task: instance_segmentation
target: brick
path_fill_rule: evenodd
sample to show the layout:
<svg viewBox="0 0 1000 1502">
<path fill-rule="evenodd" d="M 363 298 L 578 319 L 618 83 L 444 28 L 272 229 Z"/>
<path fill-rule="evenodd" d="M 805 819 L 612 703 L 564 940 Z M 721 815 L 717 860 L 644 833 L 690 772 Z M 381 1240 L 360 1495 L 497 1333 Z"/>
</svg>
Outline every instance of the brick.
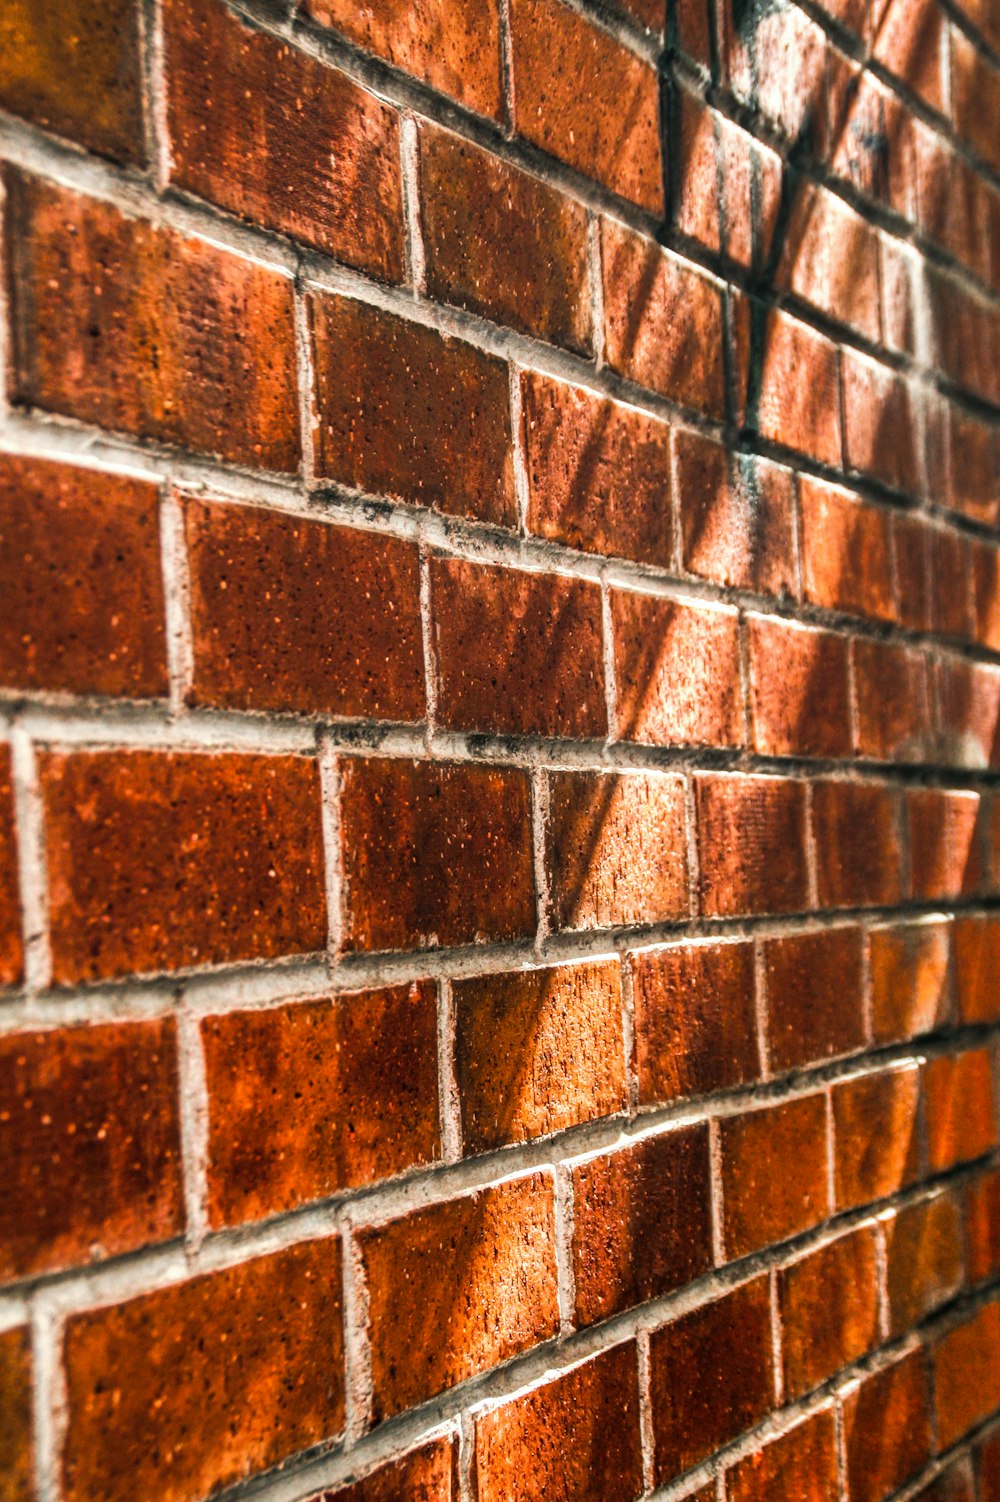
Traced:
<svg viewBox="0 0 1000 1502">
<path fill-rule="evenodd" d="M 985 280 L 989 281 L 988 207 L 985 187 L 980 177 L 949 144 L 918 121 L 914 121 L 912 127 L 915 147 L 918 218 L 923 233 Z"/>
<path fill-rule="evenodd" d="M 216 0 L 166 0 L 163 10 L 163 42 L 170 177 L 180 187 L 242 217 L 303 242 L 351 266 L 395 283 L 403 280 L 404 256 L 399 122 L 396 112 L 363 90 L 348 77 L 262 31 L 250 28 Z"/>
<path fill-rule="evenodd" d="M 670 5 L 667 19 L 670 31 L 683 51 L 698 61 L 706 70 L 712 63 L 712 43 L 709 0 L 676 0 L 676 4 Z M 638 3 L 654 5 L 660 10 L 660 22 L 666 9 L 661 0 L 638 0 Z M 636 0 L 626 0 L 626 3 L 636 3 Z"/>
<path fill-rule="evenodd" d="M 774 13 L 771 24 L 741 25 L 738 13 L 727 11 L 721 14 L 719 45 L 724 74 L 740 99 L 765 116 L 781 135 L 821 155 L 826 127 L 824 102 L 826 41 L 821 28 L 794 7 L 786 5 Z M 788 66 L 789 57 L 796 58 L 795 69 Z"/>
<path fill-rule="evenodd" d="M 883 641 L 858 638 L 853 641 L 853 672 L 857 713 L 856 750 L 861 757 L 890 762 L 916 762 L 933 760 L 932 719 L 928 660 L 923 652 Z"/>
<path fill-rule="evenodd" d="M 437 672 L 437 722 L 450 729 L 599 739 L 606 736 L 608 725 L 603 662 L 601 587 L 593 581 L 478 564 L 456 559 L 432 559 L 431 568 L 434 655 Z"/>
<path fill-rule="evenodd" d="M 541 1172 L 428 1208 L 360 1234 L 358 1240 L 369 1296 L 374 1417 L 376 1421 L 400 1412 L 557 1334 L 559 1326 L 554 1243 L 552 1179 Z M 406 1300 L 399 1299 L 400 1287 L 409 1290 Z"/>
<path fill-rule="evenodd" d="M 898 241 L 885 234 L 879 237 L 879 245 L 882 321 L 882 340 L 888 349 L 897 353 L 916 355 L 918 335 L 917 288 L 919 276 L 919 263 L 916 257 Z"/>
<path fill-rule="evenodd" d="M 627 1105 L 620 970 L 617 962 L 603 962 L 458 980 L 452 983 L 455 1018 L 455 1070 L 461 1113 L 463 1145 L 466 1153 L 477 1153 L 548 1134 L 624 1110 Z"/>
<path fill-rule="evenodd" d="M 1000 1269 L 1000 1173 L 994 1170 L 979 1176 L 966 1185 L 964 1199 L 967 1270 L 969 1282 L 974 1284 L 992 1276 Z"/>
<path fill-rule="evenodd" d="M 459 1495 L 458 1448 L 455 1438 L 445 1437 L 426 1444 L 397 1460 L 390 1461 L 353 1484 L 323 1494 L 316 1502 L 397 1502 L 400 1497 L 411 1497 L 416 1502 L 456 1502 Z"/>
<path fill-rule="evenodd" d="M 639 1097 L 643 1104 L 661 1103 L 729 1088 L 757 1079 L 760 1068 L 757 1048 L 753 945 L 748 942 L 701 943 L 673 945 L 631 956 Z"/>
<path fill-rule="evenodd" d="M 920 1176 L 921 1162 L 919 1119 L 921 1092 L 920 1072 L 915 1064 L 902 1064 L 834 1084 L 831 1095 L 834 1132 L 834 1197 L 837 1210 L 845 1210 L 884 1198 L 913 1183 Z"/>
<path fill-rule="evenodd" d="M 964 515 L 987 526 L 995 527 L 1000 519 L 1000 446 L 995 425 L 980 421 L 949 403 L 948 410 L 948 481 L 947 504 Z"/>
<path fill-rule="evenodd" d="M 847 1479 L 852 1502 L 880 1502 L 922 1468 L 931 1455 L 931 1430 L 924 1353 L 919 1349 L 891 1365 L 865 1377 L 845 1396 L 842 1406 Z"/>
<path fill-rule="evenodd" d="M 851 754 L 851 726 L 848 669 L 848 642 L 846 637 L 774 618 L 747 615 L 750 697 L 755 749 L 765 756 L 843 757 Z"/>
<path fill-rule="evenodd" d="M 884 785 L 827 781 L 816 782 L 812 789 L 812 824 L 816 852 L 819 907 L 856 907 L 889 905 L 900 901 L 903 894 L 899 840 L 899 800 L 896 790 Z"/>
<path fill-rule="evenodd" d="M 618 373 L 683 405 L 721 418 L 725 412 L 725 378 L 723 354 L 722 307 L 719 291 L 690 265 L 665 252 L 656 242 L 646 239 L 606 218 L 600 223 L 606 362 Z"/>
<path fill-rule="evenodd" d="M 33 1444 L 32 1391 L 32 1373 L 30 1331 L 26 1326 L 11 1328 L 0 1334 L 0 1408 L 4 1415 L 4 1424 L 0 1434 L 0 1489 L 6 1502 L 34 1502 L 36 1495 Z"/>
<path fill-rule="evenodd" d="M 215 1226 L 257 1219 L 434 1161 L 439 1155 L 437 1068 L 437 1012 L 435 987 L 427 981 L 384 990 L 206 1017 L 201 1025 L 209 1108 L 207 1167 L 209 1220 Z"/>
<path fill-rule="evenodd" d="M 804 784 L 791 779 L 704 774 L 694 778 L 700 862 L 700 906 L 704 916 L 738 916 L 746 914 L 801 911 L 808 906 L 808 886 L 806 866 Z"/>
<path fill-rule="evenodd" d="M 801 452 L 824 464 L 839 465 L 841 460 L 841 432 L 838 352 L 836 346 L 817 332 L 783 312 L 769 310 L 758 304 L 739 304 L 737 342 L 745 394 L 745 425 L 773 442 Z"/>
<path fill-rule="evenodd" d="M 191 1502 L 341 1432 L 344 1422 L 343 1367 L 339 1242 L 335 1238 L 304 1243 L 107 1307 L 70 1317 L 64 1337 L 68 1420 L 62 1456 L 63 1489 L 68 1502 L 122 1502 L 148 1490 L 167 1502 Z"/>
<path fill-rule="evenodd" d="M 762 1276 L 654 1331 L 650 1338 L 651 1403 L 654 1434 L 654 1484 L 666 1484 L 757 1423 L 772 1408 L 774 1397 L 770 1307 L 767 1279 Z"/>
<path fill-rule="evenodd" d="M 658 81 L 654 70 L 606 32 L 554 0 L 513 0 L 510 19 L 513 80 L 513 121 L 515 130 L 534 144 L 656 216 L 663 213 L 663 173 L 660 154 Z"/>
<path fill-rule="evenodd" d="M 752 215 L 753 197 L 763 197 L 762 183 L 769 154 L 747 133 L 679 86 L 675 93 L 674 139 L 678 142 L 678 160 L 675 169 L 673 223 L 679 234 L 699 242 L 715 252 L 723 251 L 731 260 L 748 267 L 763 254 Z"/>
<path fill-rule="evenodd" d="M 869 1224 L 834 1240 L 780 1270 L 777 1276 L 778 1296 L 782 1322 L 782 1346 L 786 1402 L 801 1397 L 865 1354 L 879 1343 L 878 1312 L 878 1270 L 874 1228 Z"/>
<path fill-rule="evenodd" d="M 970 613 L 974 608 L 971 598 L 973 574 L 970 565 L 970 548 L 968 539 L 950 529 L 940 528 L 932 537 L 931 558 L 934 630 L 940 634 L 966 639 L 971 634 Z"/>
<path fill-rule="evenodd" d="M 806 180 L 792 184 L 791 209 L 781 257 L 776 272 L 777 283 L 835 320 L 845 324 L 873 343 L 880 342 L 881 330 L 878 243 L 875 231 L 863 218 L 830 191 Z"/>
<path fill-rule="evenodd" d="M 934 1350 L 933 1357 L 938 1446 L 943 1450 L 951 1446 L 971 1428 L 992 1413 L 1000 1401 L 1000 1374 L 997 1369 L 996 1353 L 1000 1346 L 1000 1304 L 993 1302 L 984 1306 L 944 1337 Z"/>
<path fill-rule="evenodd" d="M 771 1069 L 780 1072 L 859 1050 L 864 1046 L 862 932 L 852 926 L 764 940 L 761 947 L 766 980 L 768 1049 Z"/>
<path fill-rule="evenodd" d="M 929 549 L 933 544 L 938 532 L 919 516 L 900 511 L 892 519 L 892 545 L 895 562 L 898 589 L 896 615 L 900 624 L 913 631 L 929 631 L 933 629 L 934 615 L 933 584 L 930 568 Z"/>
<path fill-rule="evenodd" d="M 110 750 L 45 754 L 40 765 L 48 834 L 49 897 L 54 979 L 73 982 L 145 972 L 314 952 L 325 948 L 327 938 L 318 773 L 314 762 L 301 757 Z"/>
<path fill-rule="evenodd" d="M 499 119 L 502 105 L 498 0 L 448 0 L 446 7 L 417 12 L 397 6 L 360 8 L 351 0 L 304 0 L 303 13 L 321 25 L 335 28 L 359 46 L 387 60 L 394 67 L 417 78 L 478 113 Z"/>
<path fill-rule="evenodd" d="M 549 775 L 549 816 L 545 840 L 552 918 L 556 928 L 578 930 L 664 922 L 688 917 L 689 907 L 684 783 L 680 777 L 634 772 L 619 776 L 582 772 L 562 772 Z"/>
<path fill-rule="evenodd" d="M 873 57 L 913 90 L 932 110 L 946 111 L 942 58 L 948 55 L 943 49 L 944 14 L 937 0 L 905 0 L 891 5 L 887 0 L 878 0 L 872 7 Z"/>
<path fill-rule="evenodd" d="M 909 789 L 905 797 L 910 843 L 911 895 L 918 900 L 950 899 L 981 891 L 983 882 L 980 794 L 955 790 L 929 789 Z"/>
<path fill-rule="evenodd" d="M 0 681 L 10 688 L 118 695 L 136 698 L 165 697 L 168 690 L 157 490 L 137 480 L 68 465 L 4 455 L 0 459 L 0 579 L 6 607 L 0 622 Z"/>
<path fill-rule="evenodd" d="M 794 1497 L 802 1502 L 837 1502 L 840 1497 L 836 1435 L 833 1410 L 824 1409 L 809 1416 L 730 1467 L 726 1474 L 726 1496 L 729 1502 L 764 1502 L 777 1497 Z"/>
<path fill-rule="evenodd" d="M 665 423 L 636 410 L 534 372 L 522 371 L 519 376 L 522 411 L 522 430 L 528 486 L 527 530 L 547 539 L 585 550 L 670 568 L 673 560 L 673 521 L 670 500 L 670 430 Z"/>
<path fill-rule="evenodd" d="M 918 495 L 924 489 L 921 457 L 918 445 L 920 431 L 915 392 L 900 375 L 850 350 L 842 352 L 842 366 L 846 468 L 870 474 L 891 488 Z"/>
<path fill-rule="evenodd" d="M 618 739 L 656 745 L 683 745 L 742 746 L 746 740 L 740 669 L 739 626 L 737 610 L 725 606 L 691 605 L 623 590 L 610 591 L 617 705 L 614 732 Z"/>
<path fill-rule="evenodd" d="M 711 1205 L 708 1128 L 702 1123 L 650 1137 L 575 1166 L 572 1173 L 574 1210 L 572 1247 L 576 1324 L 584 1327 L 688 1284 L 712 1268 Z"/>
<path fill-rule="evenodd" d="M 995 917 L 969 917 L 956 918 L 953 933 L 956 996 L 959 1017 L 965 1024 L 1000 1021 L 1000 998 L 996 990 L 996 979 L 1000 969 L 1000 924 Z"/>
<path fill-rule="evenodd" d="M 359 716 L 411 721 L 424 718 L 425 700 L 418 555 L 415 545 L 369 532 L 351 531 L 289 514 L 243 506 L 228 506 L 191 500 L 185 505 L 194 667 L 188 702 L 223 707 Z"/>
<path fill-rule="evenodd" d="M 471 943 L 487 937 L 497 940 L 527 936 L 535 927 L 528 779 L 521 770 L 381 759 L 347 758 L 341 766 L 341 853 L 345 882 L 343 945 L 349 950 L 385 950 Z"/>
<path fill-rule="evenodd" d="M 890 1335 L 901 1335 L 924 1319 L 934 1308 L 951 1300 L 961 1289 L 963 1273 L 962 1229 L 957 1203 L 950 1195 L 943 1194 L 902 1207 L 883 1226 L 885 1241 Z"/>
<path fill-rule="evenodd" d="M 956 131 L 993 170 L 1000 168 L 1000 150 L 991 127 L 1000 98 L 1000 73 L 965 34 L 953 27 L 950 31 L 951 43 L 951 111 Z"/>
<path fill-rule="evenodd" d="M 0 104 L 6 110 L 117 162 L 140 163 L 145 157 L 142 119 L 140 17 L 138 0 L 110 0 L 96 9 L 84 0 L 68 0 L 54 12 L 43 11 L 30 0 L 7 0 L 0 23 Z"/>
<path fill-rule="evenodd" d="M 890 516 L 885 509 L 865 503 L 830 485 L 804 476 L 799 480 L 802 518 L 804 597 L 812 604 L 889 622 L 896 616 L 892 579 Z"/>
<path fill-rule="evenodd" d="M 20 896 L 17 873 L 18 847 L 15 819 L 11 754 L 9 746 L 0 743 L 0 985 L 17 983 L 23 976 L 23 955 Z"/>
<path fill-rule="evenodd" d="M 719 1120 L 719 1133 L 723 1203 L 722 1236 L 726 1259 L 734 1260 L 786 1239 L 818 1223 L 828 1213 L 826 1100 L 822 1094 L 813 1095 Z"/>
<path fill-rule="evenodd" d="M 480 1502 L 541 1502 L 549 1498 L 600 1499 L 604 1502 L 629 1502 L 643 1491 L 637 1352 L 634 1343 L 624 1343 L 476 1418 L 474 1461 L 476 1495 Z"/>
<path fill-rule="evenodd" d="M 724 446 L 700 433 L 676 431 L 674 438 L 675 489 L 682 533 L 683 565 L 686 571 L 714 582 L 776 596 L 797 595 L 794 492 L 791 471 L 751 454 L 737 455 L 734 475 Z"/>
<path fill-rule="evenodd" d="M 1000 1495 L 1000 1435 L 994 1432 L 985 1439 L 978 1451 L 979 1502 L 996 1502 Z"/>
<path fill-rule="evenodd" d="M 949 965 L 949 928 L 945 922 L 921 920 L 917 922 L 886 925 L 869 930 L 869 963 L 874 1041 L 883 1044 L 905 1041 L 933 1031 L 949 1017 L 951 1011 Z"/>
<path fill-rule="evenodd" d="M 950 765 L 979 769 L 996 768 L 1000 763 L 1000 668 L 951 656 L 939 658 L 937 665 L 936 684 L 942 744 L 938 758 Z"/>
<path fill-rule="evenodd" d="M 419 148 L 427 290 L 429 295 L 584 355 L 591 351 L 593 338 L 587 254 L 587 217 L 585 209 L 538 179 L 435 127 L 425 126 L 420 131 Z"/>
<path fill-rule="evenodd" d="M 974 637 L 976 641 L 992 650 L 1000 650 L 1000 550 L 991 544 L 978 541 L 972 552 L 972 569 L 971 576 L 974 588 Z"/>
<path fill-rule="evenodd" d="M 308 299 L 312 352 L 316 376 L 316 470 L 319 477 L 388 498 L 506 526 L 513 525 L 517 517 L 512 465 L 508 377 L 505 364 L 463 342 L 352 299 L 319 294 Z"/>
<path fill-rule="evenodd" d="M 977 1158 L 996 1146 L 997 1131 L 991 1057 L 986 1049 L 955 1055 L 944 1055 L 930 1060 L 924 1067 L 928 1144 L 928 1166 L 931 1173 L 945 1172 L 960 1163 Z"/>
<path fill-rule="evenodd" d="M 8 277 L 13 342 L 9 391 L 15 401 L 133 435 L 188 447 L 238 464 L 286 472 L 299 468 L 300 450 L 296 405 L 287 395 L 297 387 L 293 289 L 289 278 L 205 242 L 124 214 L 116 208 L 9 169 L 5 173 L 7 232 L 12 249 Z"/>
<path fill-rule="evenodd" d="M 976 1502 L 976 1496 L 971 1461 L 959 1460 L 938 1476 L 928 1486 L 924 1487 L 916 1494 L 917 1502 Z"/>
<path fill-rule="evenodd" d="M 0 1279 L 10 1280 L 69 1267 L 170 1239 L 183 1231 L 184 1215 L 181 1175 L 176 1046 L 172 1020 L 6 1034 L 0 1041 L 0 1152 L 7 1167 L 0 1219 Z"/>
</svg>

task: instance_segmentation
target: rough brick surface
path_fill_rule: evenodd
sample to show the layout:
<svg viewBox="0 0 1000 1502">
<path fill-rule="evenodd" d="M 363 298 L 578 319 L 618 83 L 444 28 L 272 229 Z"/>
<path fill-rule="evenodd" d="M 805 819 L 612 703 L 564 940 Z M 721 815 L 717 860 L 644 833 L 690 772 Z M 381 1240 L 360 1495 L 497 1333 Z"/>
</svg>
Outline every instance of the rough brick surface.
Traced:
<svg viewBox="0 0 1000 1502">
<path fill-rule="evenodd" d="M 816 1093 L 796 1101 L 725 1119 L 719 1125 L 721 1171 L 724 1204 L 722 1238 L 728 1258 L 740 1257 L 809 1228 L 825 1217 L 828 1202 L 826 1100 Z"/>
<path fill-rule="evenodd" d="M 35 1491 L 33 1452 L 32 1373 L 29 1330 L 25 1327 L 14 1327 L 0 1334 L 0 1402 L 5 1420 L 0 1442 L 0 1483 L 11 1502 L 33 1502 Z"/>
<path fill-rule="evenodd" d="M 0 983 L 8 984 L 21 980 L 23 972 L 22 914 L 17 876 L 18 841 L 15 819 L 12 761 L 9 747 L 0 745 L 0 859 L 3 863 L 0 878 Z"/>
</svg>

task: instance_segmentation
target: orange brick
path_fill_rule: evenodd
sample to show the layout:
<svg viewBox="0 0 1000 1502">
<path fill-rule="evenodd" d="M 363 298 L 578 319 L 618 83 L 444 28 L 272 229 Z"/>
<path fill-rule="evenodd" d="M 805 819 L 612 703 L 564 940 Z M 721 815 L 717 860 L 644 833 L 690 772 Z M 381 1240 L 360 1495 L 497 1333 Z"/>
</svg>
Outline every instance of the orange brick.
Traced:
<svg viewBox="0 0 1000 1502">
<path fill-rule="evenodd" d="M 920 1077 L 917 1065 L 910 1064 L 848 1079 L 833 1086 L 832 1095 L 834 1130 L 834 1182 L 836 1207 L 842 1210 L 881 1199 L 912 1183 L 920 1174 Z"/>
<path fill-rule="evenodd" d="M 745 741 L 737 612 L 729 607 L 687 605 L 630 591 L 612 590 L 610 597 L 617 696 L 616 733 L 618 739 L 658 745 L 687 744 L 740 747 Z"/>
<path fill-rule="evenodd" d="M 826 1100 L 821 1093 L 719 1120 L 723 1208 L 723 1243 L 726 1257 L 732 1260 L 786 1239 L 818 1223 L 828 1213 Z"/>
<path fill-rule="evenodd" d="M 800 1397 L 864 1355 L 879 1343 L 877 1254 L 873 1227 L 868 1225 L 839 1238 L 782 1269 L 778 1275 L 786 1401 Z"/>
</svg>

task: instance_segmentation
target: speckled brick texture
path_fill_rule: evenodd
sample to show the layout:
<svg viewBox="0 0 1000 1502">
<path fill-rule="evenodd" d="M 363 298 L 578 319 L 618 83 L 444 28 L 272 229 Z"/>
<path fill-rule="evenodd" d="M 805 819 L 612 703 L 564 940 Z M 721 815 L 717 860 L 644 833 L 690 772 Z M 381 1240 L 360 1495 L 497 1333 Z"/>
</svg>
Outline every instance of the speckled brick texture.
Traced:
<svg viewBox="0 0 1000 1502">
<path fill-rule="evenodd" d="M 979 0 L 0 0 L 0 1502 L 1000 1502 L 1000 114 L 1000 2 Z"/>
</svg>

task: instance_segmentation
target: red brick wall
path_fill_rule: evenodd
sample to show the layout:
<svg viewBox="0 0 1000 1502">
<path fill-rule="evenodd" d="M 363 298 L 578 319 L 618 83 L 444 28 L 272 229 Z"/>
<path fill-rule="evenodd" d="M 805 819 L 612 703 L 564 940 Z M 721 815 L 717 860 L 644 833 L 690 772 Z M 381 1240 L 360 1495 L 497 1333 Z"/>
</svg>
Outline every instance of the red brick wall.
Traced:
<svg viewBox="0 0 1000 1502">
<path fill-rule="evenodd" d="M 0 0 L 2 235 L 0 450 L 0 1497 L 5 1502 L 192 1502 L 247 1486 L 260 1502 L 570 1502 L 692 1498 L 700 1502 L 1000 1500 L 1000 800 L 1000 7 L 986 0 Z"/>
</svg>

